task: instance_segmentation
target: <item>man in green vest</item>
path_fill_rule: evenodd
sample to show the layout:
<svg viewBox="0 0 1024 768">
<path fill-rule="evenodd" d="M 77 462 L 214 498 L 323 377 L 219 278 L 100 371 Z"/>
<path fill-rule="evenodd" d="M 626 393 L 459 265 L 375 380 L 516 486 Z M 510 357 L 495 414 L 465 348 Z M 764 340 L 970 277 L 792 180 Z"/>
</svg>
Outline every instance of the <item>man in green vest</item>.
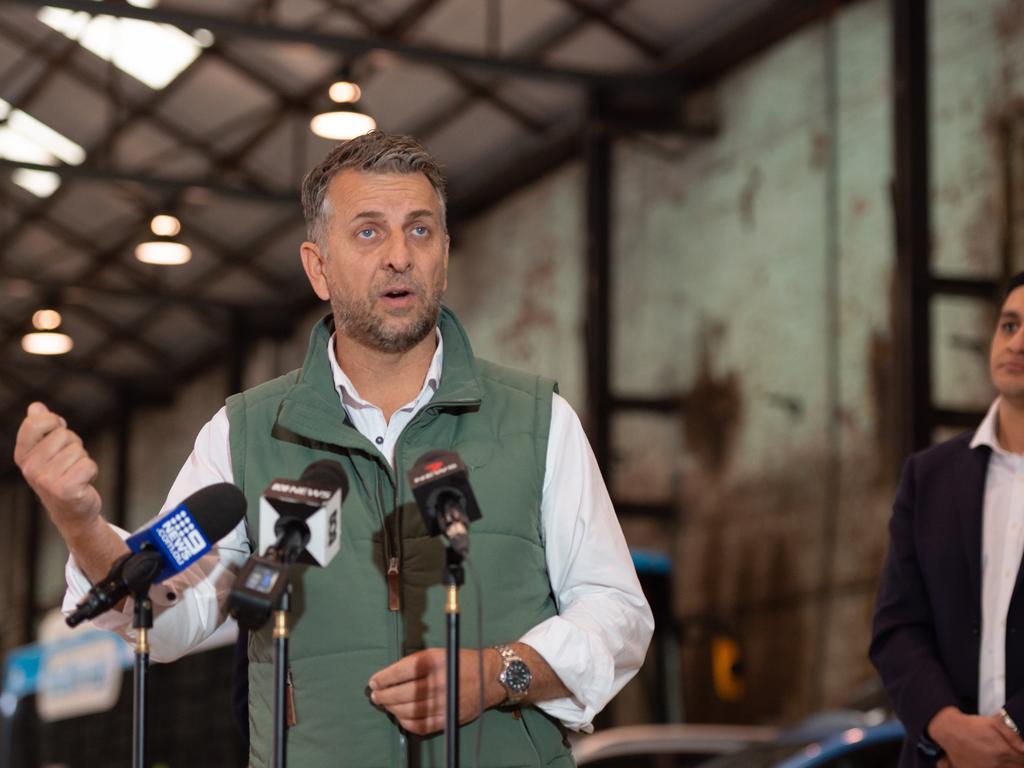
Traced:
<svg viewBox="0 0 1024 768">
<path fill-rule="evenodd" d="M 341 462 L 351 485 L 343 507 L 342 549 L 326 568 L 295 568 L 290 663 L 289 760 L 307 767 L 442 765 L 445 703 L 443 543 L 428 535 L 406 480 L 406 470 L 429 449 L 456 450 L 466 465 L 484 517 L 471 526 L 473 578 L 462 592 L 463 640 L 459 710 L 466 764 L 471 764 L 474 738 L 482 728 L 483 766 L 570 766 L 565 729 L 589 730 L 594 715 L 634 675 L 644 658 L 654 625 L 607 494 L 578 419 L 551 382 L 476 359 L 460 322 L 440 302 L 447 283 L 448 249 L 443 178 L 435 160 L 413 139 L 374 132 L 337 146 L 304 180 L 302 197 L 309 238 L 300 248 L 302 264 L 316 294 L 331 305 L 331 313 L 314 327 L 303 368 L 232 397 L 201 432 L 168 497 L 167 508 L 205 484 L 229 479 L 243 489 L 249 501 L 248 525 L 241 525 L 203 562 L 152 591 L 158 618 L 151 636 L 154 658 L 175 659 L 209 636 L 222 620 L 234 574 L 258 540 L 258 498 L 273 477 L 298 477 L 309 463 L 326 457 Z M 125 550 L 124 532 L 104 522 L 93 483 L 97 467 L 59 415 L 34 402 L 19 432 L 15 458 L 71 550 L 65 608 L 69 610 Z M 249 637 L 251 763 L 270 763 L 273 644 L 269 629 Z M 124 605 L 96 622 L 131 638 L 130 608 Z"/>
</svg>

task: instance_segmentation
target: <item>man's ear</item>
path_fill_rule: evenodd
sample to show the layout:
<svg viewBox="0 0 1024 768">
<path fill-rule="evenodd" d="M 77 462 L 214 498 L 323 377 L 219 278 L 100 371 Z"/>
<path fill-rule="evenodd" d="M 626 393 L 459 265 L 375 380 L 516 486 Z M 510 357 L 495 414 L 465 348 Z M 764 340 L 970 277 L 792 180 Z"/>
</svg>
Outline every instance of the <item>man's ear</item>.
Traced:
<svg viewBox="0 0 1024 768">
<path fill-rule="evenodd" d="M 304 241 L 300 247 L 300 257 L 307 277 L 316 295 L 322 300 L 327 301 L 330 297 L 326 272 L 325 256 L 321 254 L 319 246 L 314 242 Z"/>
</svg>

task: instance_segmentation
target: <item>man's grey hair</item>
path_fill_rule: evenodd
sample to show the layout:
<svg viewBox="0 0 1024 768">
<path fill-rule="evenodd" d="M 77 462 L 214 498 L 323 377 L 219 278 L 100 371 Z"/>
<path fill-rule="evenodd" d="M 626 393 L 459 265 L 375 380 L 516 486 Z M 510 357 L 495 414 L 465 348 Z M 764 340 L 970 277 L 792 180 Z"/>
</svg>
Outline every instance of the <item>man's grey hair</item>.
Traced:
<svg viewBox="0 0 1024 768">
<path fill-rule="evenodd" d="M 445 181 L 439 164 L 416 139 L 410 136 L 388 134 L 376 130 L 339 144 L 320 163 L 307 174 L 302 183 L 301 198 L 308 239 L 326 250 L 327 230 L 331 213 L 327 191 L 332 180 L 341 170 L 352 169 L 374 173 L 424 174 L 436 192 L 440 201 L 442 225 L 447 232 Z"/>
</svg>

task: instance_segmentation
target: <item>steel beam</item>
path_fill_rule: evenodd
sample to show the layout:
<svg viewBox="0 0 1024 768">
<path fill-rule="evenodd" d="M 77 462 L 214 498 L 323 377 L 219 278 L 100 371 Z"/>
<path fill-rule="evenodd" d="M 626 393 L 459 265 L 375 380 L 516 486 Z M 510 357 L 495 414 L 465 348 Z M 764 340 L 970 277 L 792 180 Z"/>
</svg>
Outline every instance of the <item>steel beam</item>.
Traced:
<svg viewBox="0 0 1024 768">
<path fill-rule="evenodd" d="M 659 69 L 665 76 L 676 78 L 683 93 L 708 85 L 762 51 L 805 26 L 820 20 L 839 5 L 852 5 L 855 0 L 737 0 L 725 15 L 729 17 L 685 39 L 681 45 L 667 53 Z M 553 171 L 580 155 L 580 143 L 564 123 L 549 131 L 550 139 L 527 157 L 513 157 L 473 187 L 456 190 L 453 184 L 452 218 L 461 219 L 480 214 L 542 175 Z M 692 130 L 684 125 L 676 130 L 699 136 L 705 132 Z M 428 121 L 412 132 L 422 138 L 420 131 L 435 124 Z M 445 105 L 448 113 L 465 105 Z M 645 130 L 643 125 L 636 123 L 628 127 L 633 130 Z M 444 115 L 436 115 L 438 123 Z"/>
<path fill-rule="evenodd" d="M 604 122 L 607 98 L 604 93 L 591 93 L 588 100 L 588 121 L 583 140 L 583 152 L 585 160 L 585 232 L 587 276 L 585 303 L 587 394 L 589 437 L 598 464 L 605 476 L 609 477 L 611 411 L 610 288 L 612 218 L 612 138 Z"/>
<path fill-rule="evenodd" d="M 130 387 L 123 387 L 118 392 L 118 401 L 116 407 L 115 424 L 116 434 L 115 479 L 113 506 L 113 522 L 121 528 L 128 529 L 129 517 L 128 505 L 131 478 L 130 463 L 132 439 L 132 424 L 134 412 L 134 393 Z"/>
<path fill-rule="evenodd" d="M 930 290 L 933 294 L 941 294 L 971 297 L 997 302 L 1000 293 L 1000 285 L 996 280 L 973 278 L 945 278 L 931 277 L 929 282 Z"/>
<path fill-rule="evenodd" d="M 901 458 L 930 444 L 933 425 L 932 401 L 930 303 L 930 231 L 928 68 L 928 0 L 891 0 L 895 170 L 894 193 L 896 232 L 896 277 L 898 289 L 894 312 L 897 334 L 898 417 Z"/>
<path fill-rule="evenodd" d="M 662 57 L 664 53 L 660 46 L 640 33 L 617 21 L 613 17 L 614 11 L 608 11 L 589 4 L 589 0 L 560 0 L 563 4 L 585 17 L 608 29 L 615 35 L 643 54 L 652 61 L 656 61 Z"/>
<path fill-rule="evenodd" d="M 139 172 L 97 167 L 89 165 L 50 165 L 0 158 L 0 168 L 23 168 L 54 173 L 66 179 L 84 179 L 88 180 L 136 183 L 149 187 L 176 192 L 180 192 L 192 188 L 202 188 L 219 195 L 246 199 L 263 203 L 286 204 L 298 206 L 298 191 L 272 191 L 224 185 L 209 179 L 180 179 L 154 176 Z"/>
<path fill-rule="evenodd" d="M 63 379 L 70 377 L 80 377 L 92 380 L 114 393 L 126 388 L 138 395 L 140 400 L 148 402 L 165 402 L 176 392 L 174 381 L 166 375 L 166 367 L 159 374 L 147 375 L 142 374 L 120 375 L 100 371 L 95 364 L 86 365 L 57 356 L 30 361 L 19 361 L 15 363 L 0 364 L 0 375 L 7 377 L 13 371 L 35 377 L 56 377 Z M 32 393 L 27 389 L 23 389 L 23 393 L 27 398 Z M 15 388 L 21 388 L 19 383 L 15 383 Z"/>
<path fill-rule="evenodd" d="M 410 61 L 431 65 L 483 71 L 530 79 L 563 82 L 589 88 L 656 91 L 677 93 L 683 90 L 678 80 L 655 75 L 613 74 L 590 70 L 545 66 L 513 58 L 495 58 L 452 49 L 439 49 L 413 45 L 391 39 L 357 37 L 243 21 L 222 16 L 194 13 L 164 8 L 141 8 L 126 4 L 80 0 L 7 0 L 7 2 L 38 7 L 51 6 L 97 15 L 101 14 L 168 24 L 184 29 L 205 28 L 225 36 L 305 44 L 352 54 L 365 54 L 375 51 L 387 51 Z"/>
<path fill-rule="evenodd" d="M 27 505 L 27 528 L 24 546 L 25 590 L 25 598 L 22 608 L 22 642 L 26 644 L 35 640 L 36 617 L 40 577 L 39 573 L 43 518 L 47 516 L 36 493 L 29 493 Z"/>
<path fill-rule="evenodd" d="M 979 410 L 975 411 L 969 410 L 937 409 L 933 412 L 934 426 L 950 427 L 961 429 L 976 429 L 985 416 L 985 410 Z"/>
<path fill-rule="evenodd" d="M 636 397 L 614 396 L 611 401 L 611 407 L 617 410 L 652 413 L 668 415 L 680 414 L 686 405 L 687 399 L 683 394 L 675 397 Z"/>
</svg>

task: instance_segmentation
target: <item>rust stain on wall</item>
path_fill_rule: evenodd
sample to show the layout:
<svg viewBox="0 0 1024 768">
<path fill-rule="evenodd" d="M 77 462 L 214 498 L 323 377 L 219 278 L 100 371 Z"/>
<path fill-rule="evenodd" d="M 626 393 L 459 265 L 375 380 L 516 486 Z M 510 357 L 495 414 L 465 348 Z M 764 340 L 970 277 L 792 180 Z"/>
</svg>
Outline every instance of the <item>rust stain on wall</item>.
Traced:
<svg viewBox="0 0 1024 768">
<path fill-rule="evenodd" d="M 544 298 L 552 294 L 557 273 L 557 267 L 553 255 L 548 253 L 545 257 L 529 268 L 524 281 L 524 289 L 518 292 L 518 307 L 515 317 L 498 333 L 497 340 L 503 346 L 507 346 L 521 359 L 529 358 L 533 349 L 532 334 L 536 331 L 555 327 L 557 319 L 544 302 Z"/>
<path fill-rule="evenodd" d="M 763 175 L 759 167 L 755 165 L 750 171 L 746 180 L 740 191 L 739 206 L 741 221 L 746 228 L 751 229 L 756 225 L 755 208 L 758 193 L 762 187 Z"/>
<path fill-rule="evenodd" d="M 994 243 L 993 236 L 993 223 L 999 220 L 999 210 L 992 195 L 986 195 L 978 205 L 974 213 L 964 228 L 962 235 L 962 243 L 967 261 L 983 269 L 987 268 L 993 261 L 992 247 Z"/>
<path fill-rule="evenodd" d="M 807 560 L 817 555 L 792 530 L 814 525 L 817 503 L 813 479 L 821 476 L 821 465 L 809 456 L 800 475 L 768 475 L 745 481 L 716 494 L 700 493 L 702 528 L 706 536 L 698 565 L 680 574 L 688 590 L 697 590 L 705 596 L 701 608 L 684 619 L 684 696 L 690 718 L 702 722 L 757 722 L 797 716 L 808 708 L 805 673 L 812 640 L 806 619 L 810 606 L 805 574 Z M 740 701 L 725 701 L 716 696 L 710 661 L 711 644 L 720 635 L 734 636 L 743 651 L 743 671 L 747 693 Z"/>
<path fill-rule="evenodd" d="M 994 9 L 993 18 L 996 33 L 999 38 L 1005 42 L 1021 35 L 1024 30 L 1024 3 L 1019 0 L 1011 0 L 1001 7 Z"/>
<path fill-rule="evenodd" d="M 875 330 L 870 336 L 868 353 L 871 405 L 873 411 L 875 454 L 878 458 L 876 473 L 878 482 L 886 485 L 894 483 L 901 459 L 897 454 L 897 433 L 896 412 L 897 396 L 892 345 L 889 337 Z"/>
<path fill-rule="evenodd" d="M 826 133 L 819 131 L 812 134 L 810 162 L 810 166 L 816 169 L 823 168 L 827 159 L 829 147 L 829 138 Z"/>
<path fill-rule="evenodd" d="M 684 396 L 683 416 L 685 425 L 685 439 L 687 448 L 697 458 L 703 469 L 715 475 L 719 474 L 726 466 L 733 447 L 740 420 L 742 408 L 739 379 L 734 372 L 721 376 L 716 376 L 712 368 L 711 349 L 720 342 L 725 330 L 721 325 L 702 330 L 700 369 L 692 388 Z"/>
</svg>

